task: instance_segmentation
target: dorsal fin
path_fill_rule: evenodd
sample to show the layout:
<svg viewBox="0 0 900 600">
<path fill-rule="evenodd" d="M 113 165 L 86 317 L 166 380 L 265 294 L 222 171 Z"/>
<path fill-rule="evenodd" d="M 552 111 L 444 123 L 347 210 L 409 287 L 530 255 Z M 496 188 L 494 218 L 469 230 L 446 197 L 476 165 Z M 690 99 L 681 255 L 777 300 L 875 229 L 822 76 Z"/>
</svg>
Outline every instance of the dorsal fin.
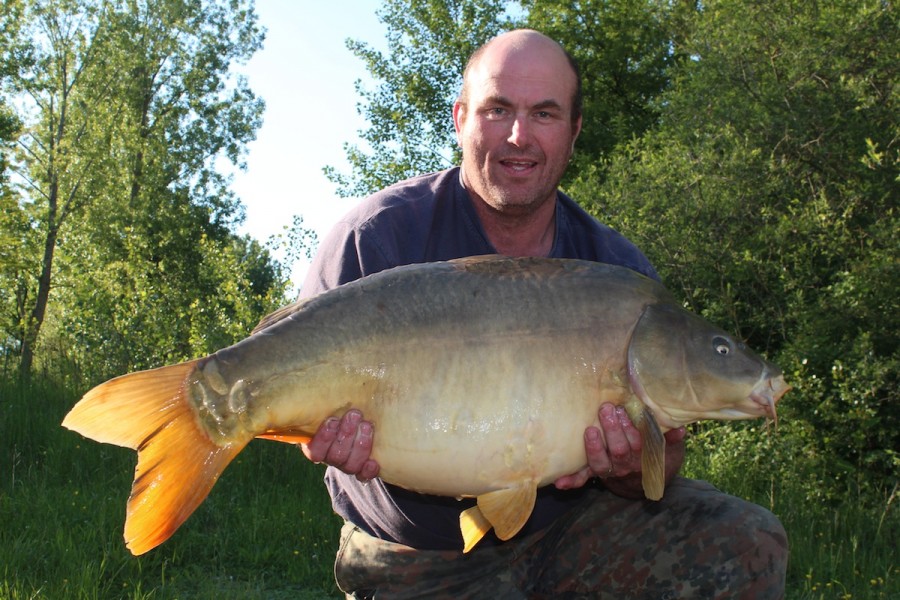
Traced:
<svg viewBox="0 0 900 600">
<path fill-rule="evenodd" d="M 280 321 L 301 309 L 303 305 L 305 305 L 308 299 L 302 299 L 296 301 L 277 310 L 262 318 L 261 320 L 252 331 L 250 335 L 255 334 L 269 327 L 279 321 Z"/>
</svg>

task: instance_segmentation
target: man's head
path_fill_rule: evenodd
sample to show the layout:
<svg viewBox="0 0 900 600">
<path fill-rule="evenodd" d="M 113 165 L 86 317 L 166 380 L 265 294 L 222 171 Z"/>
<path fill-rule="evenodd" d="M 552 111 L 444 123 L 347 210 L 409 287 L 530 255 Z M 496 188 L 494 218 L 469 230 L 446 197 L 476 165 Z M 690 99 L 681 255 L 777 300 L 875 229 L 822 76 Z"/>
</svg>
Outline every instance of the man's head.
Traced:
<svg viewBox="0 0 900 600">
<path fill-rule="evenodd" d="M 513 214 L 528 214 L 555 197 L 556 190 L 564 172 L 581 126 L 581 105 L 580 78 L 573 60 L 555 41 L 533 30 L 515 30 L 494 38 L 474 53 L 465 69 L 463 87 L 453 111 L 458 140 L 463 150 L 463 181 L 469 191 L 495 210 Z"/>
</svg>

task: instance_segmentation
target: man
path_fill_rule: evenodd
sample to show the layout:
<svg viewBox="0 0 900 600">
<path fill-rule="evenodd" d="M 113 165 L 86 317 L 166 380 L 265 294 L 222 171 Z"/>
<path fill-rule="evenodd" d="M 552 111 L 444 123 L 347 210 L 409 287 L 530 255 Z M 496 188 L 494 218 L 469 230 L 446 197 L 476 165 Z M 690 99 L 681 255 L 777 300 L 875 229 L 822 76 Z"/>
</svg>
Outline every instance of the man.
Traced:
<svg viewBox="0 0 900 600">
<path fill-rule="evenodd" d="M 643 499 L 640 472 L 641 437 L 623 410 L 608 404 L 598 407 L 600 426 L 583 432 L 588 466 L 541 489 L 530 521 L 515 538 L 504 543 L 489 535 L 471 552 L 463 555 L 458 516 L 472 501 L 415 494 L 377 480 L 378 466 L 370 457 L 375 428 L 357 410 L 326 421 L 304 451 L 311 460 L 329 464 L 326 480 L 336 511 L 346 520 L 335 568 L 338 585 L 352 597 L 488 597 L 492 598 L 577 597 L 642 598 L 781 598 L 787 555 L 784 529 L 767 510 L 723 494 L 707 484 L 676 477 L 684 457 L 683 428 L 666 433 L 666 494 L 659 503 Z M 404 181 L 368 198 L 336 225 L 321 247 L 301 292 L 306 297 L 393 266 L 483 254 L 576 258 L 619 264 L 657 278 L 645 255 L 621 235 L 599 223 L 557 189 L 581 128 L 581 87 L 576 65 L 558 44 L 533 30 L 516 30 L 495 38 L 473 54 L 465 71 L 463 87 L 452 113 L 463 156 L 461 167 Z"/>
</svg>

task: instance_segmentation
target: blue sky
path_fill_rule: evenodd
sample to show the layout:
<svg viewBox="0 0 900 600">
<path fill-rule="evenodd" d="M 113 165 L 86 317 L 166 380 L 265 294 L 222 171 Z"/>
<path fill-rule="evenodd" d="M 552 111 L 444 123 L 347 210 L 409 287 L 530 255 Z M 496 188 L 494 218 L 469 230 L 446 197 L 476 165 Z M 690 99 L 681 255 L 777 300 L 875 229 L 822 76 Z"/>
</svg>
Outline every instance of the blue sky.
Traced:
<svg viewBox="0 0 900 600">
<path fill-rule="evenodd" d="M 353 86 L 357 79 L 369 80 L 363 63 L 348 51 L 344 42 L 349 38 L 361 40 L 380 49 L 385 47 L 384 29 L 375 15 L 379 0 L 257 0 L 258 22 L 267 29 L 265 45 L 248 64 L 237 69 L 248 77 L 250 86 L 267 104 L 263 125 L 254 141 L 248 145 L 247 171 L 235 173 L 233 188 L 246 207 L 246 221 L 240 231 L 263 241 L 291 223 L 294 214 L 303 216 L 305 225 L 315 230 L 321 239 L 338 217 L 352 207 L 354 200 L 337 198 L 334 185 L 323 176 L 322 169 L 329 164 L 347 172 L 342 145 L 346 142 L 354 143 L 365 124 L 355 108 L 359 99 Z M 298 286 L 308 264 L 295 264 L 293 279 Z"/>
</svg>

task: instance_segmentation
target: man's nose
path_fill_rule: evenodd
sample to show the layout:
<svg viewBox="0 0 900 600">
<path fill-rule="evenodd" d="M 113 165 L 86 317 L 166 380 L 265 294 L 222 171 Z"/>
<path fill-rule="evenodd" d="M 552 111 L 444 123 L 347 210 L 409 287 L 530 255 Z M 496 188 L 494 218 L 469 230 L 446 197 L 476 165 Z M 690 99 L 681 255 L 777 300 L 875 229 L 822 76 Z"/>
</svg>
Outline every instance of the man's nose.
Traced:
<svg viewBox="0 0 900 600">
<path fill-rule="evenodd" d="M 516 146 L 524 146 L 528 144 L 530 133 L 530 127 L 526 116 L 519 115 L 514 118 L 512 122 L 510 132 L 508 138 L 509 143 Z"/>
</svg>

